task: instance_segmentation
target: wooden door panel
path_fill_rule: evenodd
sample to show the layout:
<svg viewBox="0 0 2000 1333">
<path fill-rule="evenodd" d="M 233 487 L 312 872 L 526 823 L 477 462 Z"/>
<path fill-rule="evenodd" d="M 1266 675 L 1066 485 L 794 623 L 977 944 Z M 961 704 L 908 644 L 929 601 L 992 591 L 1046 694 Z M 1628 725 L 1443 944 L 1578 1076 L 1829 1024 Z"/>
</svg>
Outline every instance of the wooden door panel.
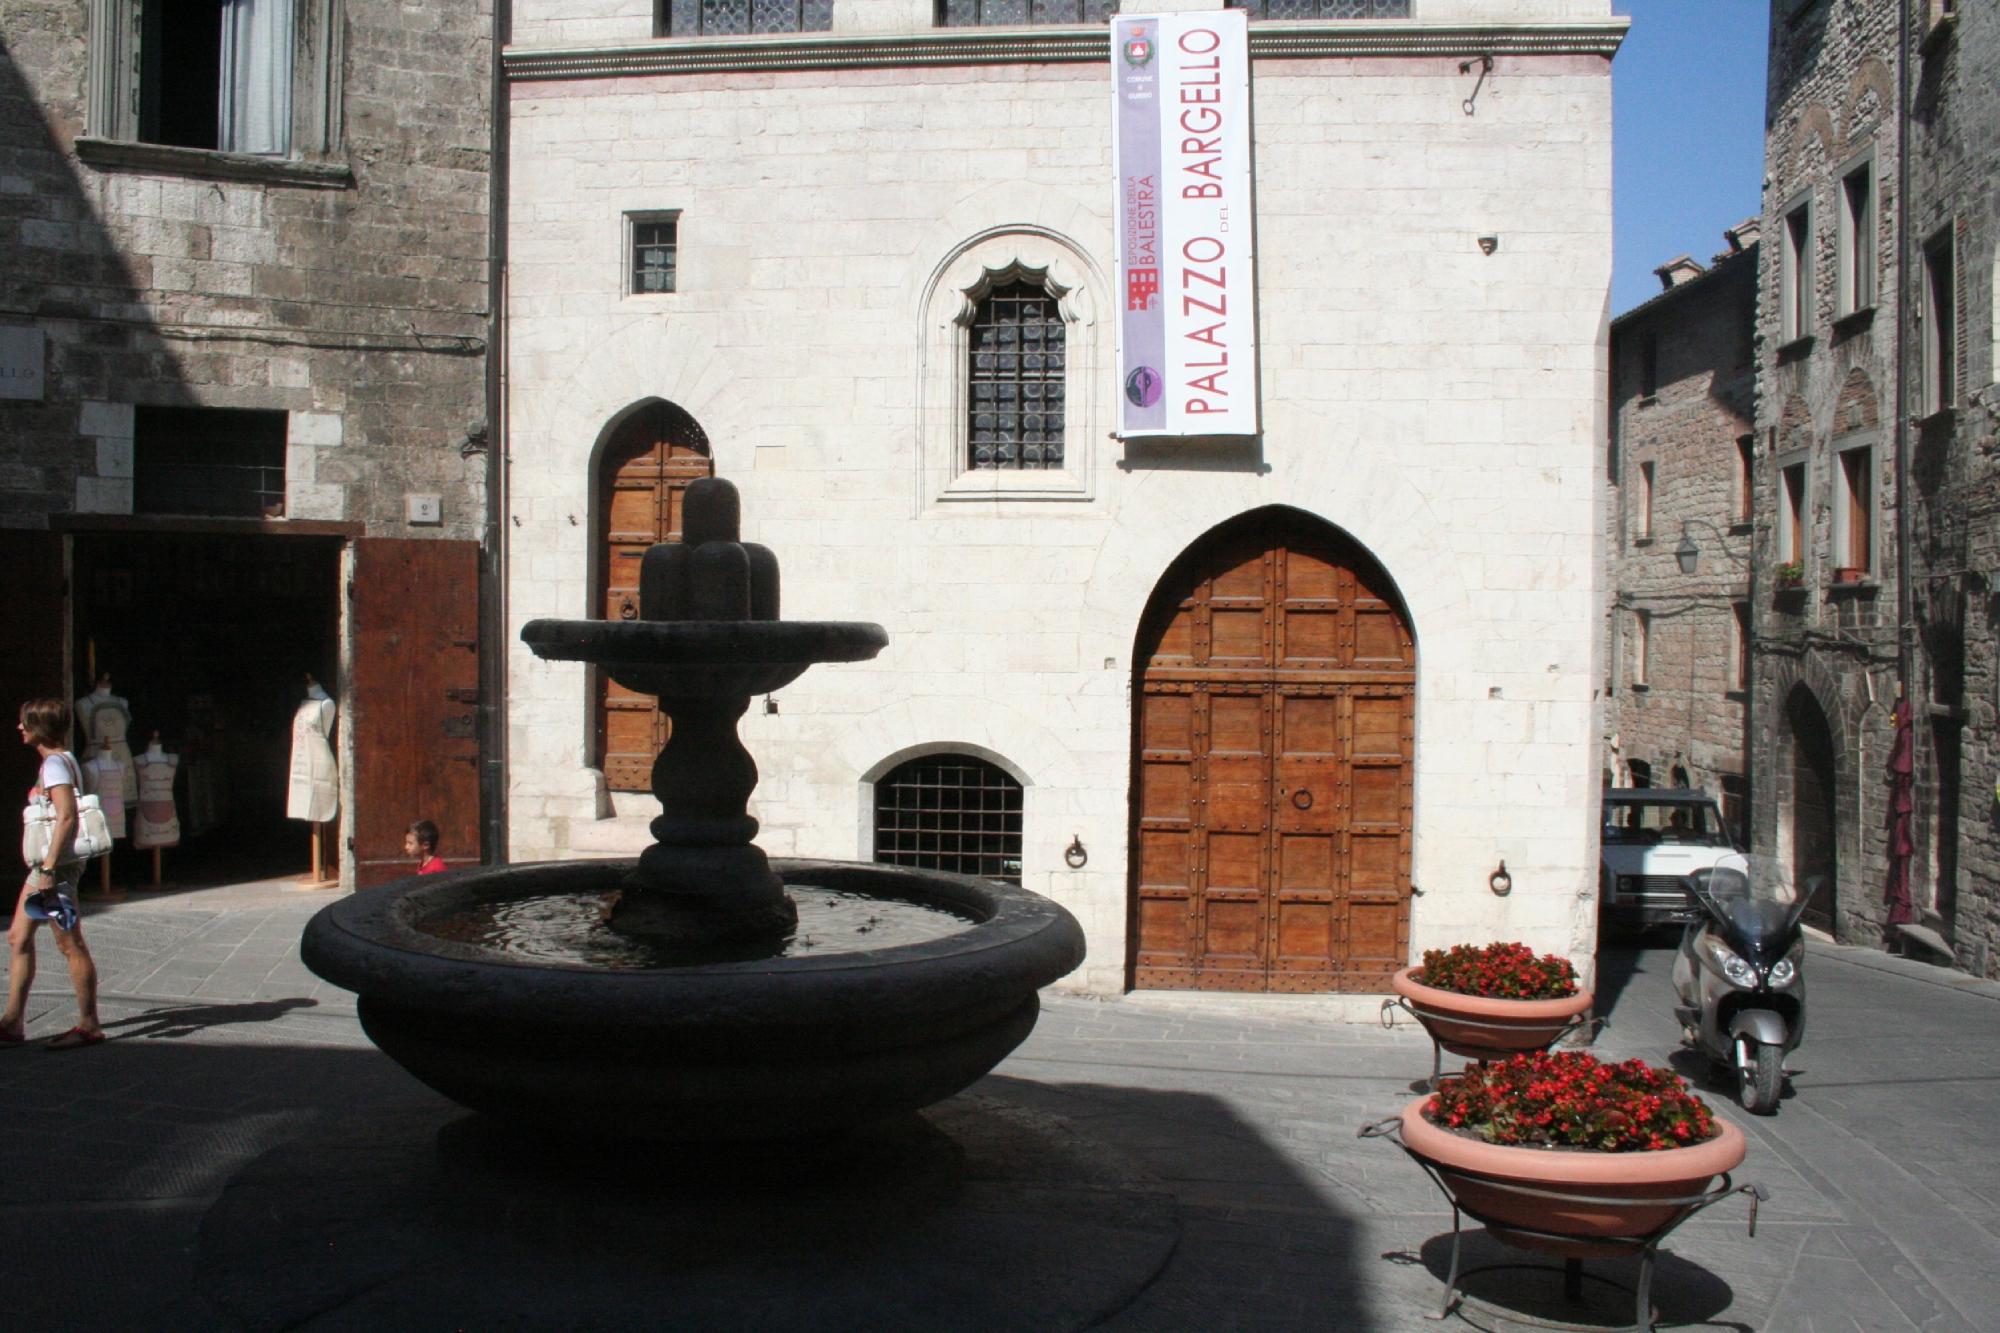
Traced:
<svg viewBox="0 0 2000 1333">
<path fill-rule="evenodd" d="M 364 538 L 355 543 L 351 616 L 353 643 L 350 711 L 355 769 L 350 827 L 357 889 L 409 874 L 412 868 L 402 849 L 405 830 L 417 818 L 431 819 L 441 831 L 441 853 L 449 864 L 476 864 L 481 859 L 478 703 L 478 543 Z"/>
<path fill-rule="evenodd" d="M 1407 953 L 1412 641 L 1395 608 L 1377 597 L 1337 551 L 1238 540 L 1196 563 L 1191 589 L 1149 613 L 1151 643 L 1142 656 L 1136 730 L 1134 984 L 1204 989 L 1309 991 L 1382 989 Z"/>
<path fill-rule="evenodd" d="M 694 479 L 713 474 L 703 434 L 686 414 L 662 404 L 632 415 L 605 448 L 597 481 L 602 531 L 597 558 L 598 614 L 607 619 L 634 619 L 639 614 L 639 570 L 645 551 L 657 542 L 680 538 L 685 489 Z M 594 672 L 596 759 L 613 791 L 649 791 L 651 764 L 666 740 L 667 724 L 652 698 L 626 689 L 601 672 Z"/>
</svg>

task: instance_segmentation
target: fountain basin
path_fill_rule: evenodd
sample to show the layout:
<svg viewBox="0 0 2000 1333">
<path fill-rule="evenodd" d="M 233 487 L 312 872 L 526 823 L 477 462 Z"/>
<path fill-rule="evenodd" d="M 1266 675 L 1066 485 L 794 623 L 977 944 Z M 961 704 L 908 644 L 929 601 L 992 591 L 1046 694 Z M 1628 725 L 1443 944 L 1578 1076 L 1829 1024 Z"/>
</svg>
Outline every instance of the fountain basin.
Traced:
<svg viewBox="0 0 2000 1333">
<path fill-rule="evenodd" d="M 1038 990 L 1076 968 L 1085 955 L 1081 929 L 1067 911 L 1034 893 L 993 880 L 888 866 L 801 860 L 772 861 L 780 879 L 875 897 L 945 906 L 970 918 L 963 929 L 925 942 L 838 953 L 623 970 L 524 962 L 485 947 L 441 939 L 422 930 L 422 922 L 481 901 L 591 892 L 619 882 L 637 863 L 616 860 L 472 869 L 404 880 L 343 899 L 316 914 L 302 938 L 302 958 L 316 974 L 359 995 L 359 1017 L 370 1039 L 428 1086 L 474 1110 L 584 1136 L 688 1140 L 761 1139 L 819 1134 L 928 1105 L 970 1086 L 1023 1041 L 1039 1016 Z"/>
</svg>

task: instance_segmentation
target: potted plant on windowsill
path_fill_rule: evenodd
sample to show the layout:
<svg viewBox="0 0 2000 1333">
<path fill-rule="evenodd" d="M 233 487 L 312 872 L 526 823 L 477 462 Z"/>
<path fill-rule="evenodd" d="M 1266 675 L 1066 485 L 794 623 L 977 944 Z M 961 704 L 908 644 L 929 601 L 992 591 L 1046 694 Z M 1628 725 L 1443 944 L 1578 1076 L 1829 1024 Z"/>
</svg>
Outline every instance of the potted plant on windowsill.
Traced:
<svg viewBox="0 0 2000 1333">
<path fill-rule="evenodd" d="M 1587 1253 L 1592 1240 L 1644 1238 L 1671 1224 L 1716 1176 L 1732 1171 L 1746 1156 L 1743 1132 L 1715 1115 L 1677 1075 L 1635 1059 L 1610 1065 L 1584 1052 L 1529 1053 L 1486 1066 L 1475 1065 L 1404 1107 L 1397 1126 L 1403 1146 L 1433 1169 L 1452 1198 L 1509 1242 L 1566 1254 Z"/>
<path fill-rule="evenodd" d="M 1537 955 L 1526 945 L 1515 941 L 1427 950 L 1419 966 L 1403 969 L 1392 978 L 1392 987 L 1440 1048 L 1474 1060 L 1500 1059 L 1524 1051 L 1545 1050 L 1576 1025 L 1593 1004 L 1590 991 L 1580 985 L 1573 964 L 1558 955 Z"/>
<path fill-rule="evenodd" d="M 1778 564 L 1773 571 L 1776 589 L 1780 591 L 1786 591 L 1798 588 L 1803 585 L 1804 571 L 1803 562 L 1799 560 Z"/>
</svg>

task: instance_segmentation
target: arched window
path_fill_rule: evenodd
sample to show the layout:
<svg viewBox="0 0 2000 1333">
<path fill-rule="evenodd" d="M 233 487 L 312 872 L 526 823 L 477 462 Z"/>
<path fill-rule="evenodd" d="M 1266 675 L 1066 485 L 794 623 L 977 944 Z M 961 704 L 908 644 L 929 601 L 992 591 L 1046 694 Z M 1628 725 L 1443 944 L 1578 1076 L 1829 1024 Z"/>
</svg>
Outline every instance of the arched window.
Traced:
<svg viewBox="0 0 2000 1333">
<path fill-rule="evenodd" d="M 995 878 L 1020 883 L 1023 797 L 1021 784 L 997 765 L 970 755 L 945 753 L 919 757 L 897 766 L 875 783 L 875 862 Z"/>
<path fill-rule="evenodd" d="M 1065 350 L 1064 324 L 1058 308 L 1058 296 L 1039 281 L 1024 276 L 995 286 L 978 300 L 967 334 L 970 469 L 1059 469 L 1063 466 Z"/>
</svg>

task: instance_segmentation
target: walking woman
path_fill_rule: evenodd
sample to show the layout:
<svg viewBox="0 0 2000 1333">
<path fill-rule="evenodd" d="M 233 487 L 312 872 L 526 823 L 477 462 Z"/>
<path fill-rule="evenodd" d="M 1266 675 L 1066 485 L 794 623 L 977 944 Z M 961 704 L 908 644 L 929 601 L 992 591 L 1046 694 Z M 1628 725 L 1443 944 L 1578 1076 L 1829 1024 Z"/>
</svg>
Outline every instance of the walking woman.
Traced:
<svg viewBox="0 0 2000 1333">
<path fill-rule="evenodd" d="M 47 1043 L 46 1050 L 70 1050 L 106 1041 L 97 1012 L 97 971 L 85 941 L 75 900 L 84 862 L 63 859 L 76 833 L 81 772 L 74 757 L 62 748 L 70 723 L 68 703 L 54 697 L 28 701 L 20 710 L 19 727 L 24 742 L 35 748 L 42 759 L 38 784 L 30 796 L 45 796 L 53 806 L 56 816 L 46 852 L 40 862 L 29 866 L 9 932 L 11 953 L 7 1002 L 0 1016 L 0 1048 L 25 1044 L 25 1008 L 36 967 L 34 932 L 42 920 L 50 921 L 58 947 L 67 962 L 78 1005 L 78 1024 Z"/>
</svg>

